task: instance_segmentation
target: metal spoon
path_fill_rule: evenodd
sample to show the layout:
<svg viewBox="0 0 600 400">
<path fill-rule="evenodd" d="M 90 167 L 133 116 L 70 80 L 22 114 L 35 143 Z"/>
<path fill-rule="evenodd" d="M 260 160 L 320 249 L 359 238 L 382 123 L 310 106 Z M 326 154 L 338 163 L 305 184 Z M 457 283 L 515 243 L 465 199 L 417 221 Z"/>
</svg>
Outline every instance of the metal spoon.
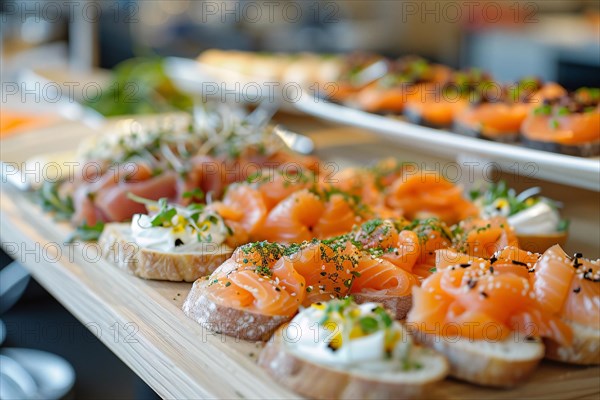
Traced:
<svg viewBox="0 0 600 400">
<path fill-rule="evenodd" d="M 356 86 L 360 87 L 365 86 L 383 77 L 387 74 L 388 70 L 388 63 L 384 60 L 380 60 L 365 68 L 356 74 L 354 78 L 354 82 Z"/>
<path fill-rule="evenodd" d="M 314 150 L 315 146 L 312 139 L 304 135 L 299 134 L 289 130 L 281 125 L 276 125 L 273 130 L 273 133 L 277 135 L 284 143 L 287 147 L 296 152 L 302 154 L 311 154 Z"/>
<path fill-rule="evenodd" d="M 302 154 L 309 154 L 313 152 L 315 147 L 313 140 L 306 136 L 292 131 L 280 125 L 276 125 L 273 129 L 273 133 L 279 137 L 288 148 L 295 152 Z M 263 101 L 256 109 L 245 118 L 246 121 L 258 129 L 261 129 L 265 127 L 278 110 L 278 106 L 274 103 L 270 101 Z"/>
</svg>

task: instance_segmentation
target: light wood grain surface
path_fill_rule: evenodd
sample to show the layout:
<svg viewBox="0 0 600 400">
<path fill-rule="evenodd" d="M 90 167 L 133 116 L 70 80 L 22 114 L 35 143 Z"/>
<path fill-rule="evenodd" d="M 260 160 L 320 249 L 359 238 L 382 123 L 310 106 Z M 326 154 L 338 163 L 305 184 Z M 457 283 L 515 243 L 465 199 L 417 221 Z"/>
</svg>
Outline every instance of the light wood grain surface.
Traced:
<svg viewBox="0 0 600 400">
<path fill-rule="evenodd" d="M 147 281 L 133 277 L 98 258 L 98 247 L 93 245 L 69 247 L 64 243 L 70 231 L 69 225 L 55 222 L 31 202 L 28 195 L 13 190 L 2 184 L 0 195 L 0 238 L 4 249 L 11 253 L 29 269 L 34 277 L 160 395 L 165 398 L 287 398 L 298 397 L 274 382 L 254 364 L 261 346 L 205 331 L 197 324 L 186 318 L 180 308 L 191 284 Z M 566 366 L 545 361 L 531 380 L 515 390 L 504 391 L 485 389 L 449 380 L 439 386 L 435 396 L 440 398 L 491 399 L 527 398 L 550 399 L 600 398 L 600 367 L 582 368 Z M 395 147 L 361 131 L 342 129 L 302 119 L 290 119 L 287 124 L 297 130 L 310 130 L 319 147 L 319 154 L 343 165 L 364 163 L 387 155 L 406 156 L 421 160 L 426 156 Z M 40 153 L 73 148 L 81 137 L 90 133 L 76 124 L 68 124 L 16 137 L 1 142 L 0 157 L 3 161 L 19 161 Z M 595 208 L 589 205 L 573 226 L 587 231 L 581 235 L 573 235 L 570 245 L 598 252 L 599 230 L 597 201 Z M 573 200 L 582 204 L 597 200 L 591 192 L 575 192 Z M 544 185 L 544 189 L 569 197 L 574 192 L 567 193 L 553 185 Z"/>
</svg>

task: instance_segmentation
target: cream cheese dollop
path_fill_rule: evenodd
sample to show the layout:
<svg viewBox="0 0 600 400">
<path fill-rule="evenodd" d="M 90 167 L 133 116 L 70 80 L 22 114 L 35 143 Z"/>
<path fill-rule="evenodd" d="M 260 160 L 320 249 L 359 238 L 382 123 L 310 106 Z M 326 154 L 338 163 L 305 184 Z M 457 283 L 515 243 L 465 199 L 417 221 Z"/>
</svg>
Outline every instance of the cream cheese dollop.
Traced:
<svg viewBox="0 0 600 400">
<path fill-rule="evenodd" d="M 551 206 L 548 202 L 542 200 L 517 213 L 510 215 L 510 209 L 508 201 L 503 198 L 499 198 L 487 206 L 483 207 L 481 214 L 482 218 L 492 218 L 498 216 L 505 217 L 514 230 L 518 234 L 551 234 L 556 232 L 560 222 L 560 215 L 556 207 Z"/>
<path fill-rule="evenodd" d="M 406 368 L 412 345 L 410 336 L 399 322 L 389 319 L 388 325 L 380 323 L 378 327 L 369 333 L 362 331 L 360 322 L 361 318 L 369 318 L 381 321 L 379 317 L 373 310 L 382 310 L 381 305 L 375 303 L 351 304 L 341 312 L 333 311 L 324 304 L 318 303 L 301 311 L 291 322 L 287 329 L 288 334 L 285 343 L 294 354 L 314 362 L 338 368 L 351 369 L 357 369 L 374 372 Z M 348 300 L 335 300 L 332 302 L 343 302 Z"/>
<path fill-rule="evenodd" d="M 540 201 L 534 205 L 507 218 L 508 222 L 513 228 L 517 234 L 551 234 L 556 232 L 560 222 L 560 216 L 557 210 L 546 202 Z"/>
<path fill-rule="evenodd" d="M 191 210 L 175 206 L 174 208 L 177 212 L 166 226 L 152 226 L 152 216 L 147 214 L 135 214 L 132 219 L 131 226 L 131 235 L 136 244 L 141 247 L 165 252 L 194 251 L 206 244 L 221 245 L 225 242 L 228 233 L 227 228 L 222 218 L 214 212 L 202 211 L 196 221 L 191 220 Z"/>
</svg>

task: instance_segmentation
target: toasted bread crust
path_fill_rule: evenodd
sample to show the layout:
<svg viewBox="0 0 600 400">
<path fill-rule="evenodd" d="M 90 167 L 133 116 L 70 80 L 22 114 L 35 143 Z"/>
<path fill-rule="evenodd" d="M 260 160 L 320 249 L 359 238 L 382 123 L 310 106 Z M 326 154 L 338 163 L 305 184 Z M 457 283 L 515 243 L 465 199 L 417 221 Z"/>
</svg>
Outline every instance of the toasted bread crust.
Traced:
<svg viewBox="0 0 600 400">
<path fill-rule="evenodd" d="M 545 340 L 546 350 L 546 358 L 567 363 L 581 365 L 596 365 L 600 364 L 600 330 L 590 328 L 571 322 L 567 322 L 573 332 L 573 341 L 572 345 L 568 347 L 562 346 L 555 342 L 550 340 Z"/>
<path fill-rule="evenodd" d="M 453 130 L 457 133 L 466 136 L 485 139 L 505 143 L 514 143 L 518 142 L 520 133 L 518 132 L 506 132 L 500 133 L 495 135 L 487 133 L 480 128 L 465 124 L 459 121 L 455 121 L 453 125 Z"/>
<path fill-rule="evenodd" d="M 472 341 L 458 338 L 446 339 L 433 334 L 423 332 L 416 329 L 410 329 L 417 341 L 444 354 L 450 364 L 450 375 L 456 378 L 479 385 L 510 388 L 527 379 L 534 371 L 544 355 L 544 347 L 541 341 L 531 342 L 533 356 L 516 360 L 509 357 L 501 357 L 486 350 L 483 341 Z M 505 343 L 510 347 L 510 342 Z"/>
<path fill-rule="evenodd" d="M 364 293 L 351 294 L 357 304 L 371 302 L 383 304 L 384 308 L 394 313 L 397 320 L 405 319 L 408 312 L 412 306 L 412 295 L 404 296 L 400 297 L 381 294 L 364 292 Z"/>
<path fill-rule="evenodd" d="M 207 253 L 167 253 L 154 250 L 141 248 L 125 234 L 129 224 L 107 224 L 98 242 L 104 258 L 120 267 L 137 276 L 145 279 L 192 282 L 199 278 L 210 274 L 231 255 L 232 251 L 222 251 Z"/>
<path fill-rule="evenodd" d="M 579 144 L 564 144 L 552 142 L 547 142 L 529 139 L 525 136 L 522 136 L 522 141 L 525 146 L 536 149 L 541 150 L 569 155 L 585 157 L 592 157 L 600 155 L 600 141 L 596 141 Z"/>
<path fill-rule="evenodd" d="M 233 337 L 250 341 L 266 341 L 278 327 L 292 318 L 291 316 L 272 316 L 259 314 L 220 305 L 211 300 L 207 294 L 205 289 L 209 282 L 207 279 L 198 279 L 193 285 L 183 305 L 182 310 L 187 316 L 200 324 L 206 329 Z"/>
<path fill-rule="evenodd" d="M 287 349 L 283 339 L 286 324 L 278 329 L 260 354 L 258 364 L 269 372 L 274 379 L 301 394 L 308 397 L 318 399 L 383 399 L 396 398 L 409 399 L 423 397 L 432 387 L 434 383 L 444 378 L 447 372 L 447 363 L 441 355 L 433 354 L 429 357 L 436 357 L 435 361 L 439 366 L 438 371 L 433 371 L 430 376 L 419 379 L 378 379 L 378 375 L 369 375 L 335 369 L 305 360 L 295 355 Z"/>
</svg>

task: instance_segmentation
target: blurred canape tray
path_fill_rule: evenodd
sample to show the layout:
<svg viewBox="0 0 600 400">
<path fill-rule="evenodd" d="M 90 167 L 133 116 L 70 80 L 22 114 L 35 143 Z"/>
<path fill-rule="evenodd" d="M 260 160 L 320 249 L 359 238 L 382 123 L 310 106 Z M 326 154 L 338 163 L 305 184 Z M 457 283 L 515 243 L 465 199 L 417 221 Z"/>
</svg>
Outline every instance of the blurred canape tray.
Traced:
<svg viewBox="0 0 600 400">
<path fill-rule="evenodd" d="M 201 63 L 195 60 L 172 57 L 166 60 L 166 71 L 179 87 L 193 93 L 204 96 L 215 96 L 224 100 L 245 103 L 255 103 L 267 100 L 276 102 L 287 111 L 291 109 L 328 121 L 366 129 L 389 138 L 408 148 L 416 149 L 432 155 L 454 160 L 458 158 L 472 160 L 476 169 L 486 170 L 491 166 L 504 172 L 528 178 L 538 178 L 548 181 L 600 192 L 600 157 L 585 158 L 532 149 L 518 145 L 501 143 L 462 135 L 446 130 L 431 128 L 414 124 L 397 117 L 384 116 L 370 113 L 326 101 L 309 92 L 297 94 L 282 90 L 285 84 L 281 83 L 275 87 L 272 79 L 256 78 L 237 72 Z"/>
<path fill-rule="evenodd" d="M 464 136 L 449 131 L 421 126 L 395 118 L 373 114 L 317 99 L 304 96 L 295 105 L 298 109 L 310 115 L 330 121 L 371 130 L 393 139 L 406 146 L 424 151 L 440 157 L 456 158 L 459 154 L 482 159 L 481 164 L 489 163 L 508 173 L 515 173 L 529 178 L 534 177 L 562 184 L 600 192 L 600 157 L 586 158 L 566 155 L 532 149 L 520 146 Z"/>
</svg>

